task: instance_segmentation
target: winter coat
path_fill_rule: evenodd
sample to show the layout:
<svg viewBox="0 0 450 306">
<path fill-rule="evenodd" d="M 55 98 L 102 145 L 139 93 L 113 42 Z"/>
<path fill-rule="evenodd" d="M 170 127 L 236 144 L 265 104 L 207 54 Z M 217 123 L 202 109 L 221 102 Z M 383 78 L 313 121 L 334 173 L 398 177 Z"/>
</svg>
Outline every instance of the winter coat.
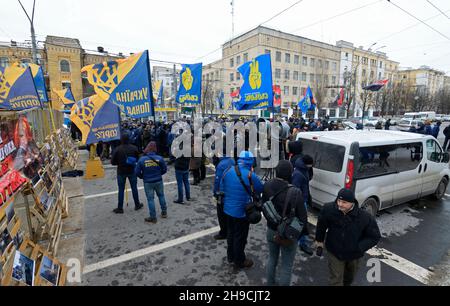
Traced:
<svg viewBox="0 0 450 306">
<path fill-rule="evenodd" d="M 214 195 L 218 195 L 216 194 L 221 191 L 220 188 L 220 183 L 223 176 L 227 170 L 235 165 L 235 162 L 233 158 L 228 157 L 224 157 L 220 159 L 220 161 L 216 167 L 215 179 L 214 184 L 214 189 L 213 191 Z"/>
<path fill-rule="evenodd" d="M 221 189 L 224 193 L 224 213 L 235 218 L 245 218 L 245 206 L 251 202 L 251 198 L 242 185 L 237 175 L 234 166 L 223 177 L 221 181 Z M 242 179 L 249 190 L 251 190 L 248 175 L 253 165 L 254 159 L 252 158 L 238 158 L 238 164 L 242 177 Z M 255 194 L 259 196 L 263 190 L 263 186 L 257 175 L 253 171 L 251 178 L 254 188 Z"/>
<path fill-rule="evenodd" d="M 136 158 L 136 162 L 138 160 L 139 156 L 138 148 L 136 146 L 129 144 L 122 144 L 116 148 L 112 154 L 111 164 L 117 166 L 117 175 L 130 175 L 134 174 L 135 165 L 130 165 L 126 163 L 128 157 L 132 157 Z"/>
<path fill-rule="evenodd" d="M 339 210 L 336 202 L 328 204 L 323 207 L 318 219 L 316 230 L 316 241 L 321 242 L 325 241 L 325 246 L 328 251 L 341 261 L 350 261 L 363 257 L 364 253 L 376 245 L 381 238 L 381 235 L 375 218 L 365 211 L 360 209 L 356 203 L 352 211 L 348 212 L 346 215 Z"/>
<path fill-rule="evenodd" d="M 295 164 L 295 168 L 292 177 L 292 184 L 301 190 L 304 200 L 306 202 L 309 198 L 309 171 L 307 166 L 306 166 L 301 158 L 300 158 L 296 160 Z"/>
<path fill-rule="evenodd" d="M 182 156 L 182 157 L 176 159 L 174 163 L 175 170 L 178 171 L 189 171 L 190 159 L 191 158 L 187 157 Z"/>
</svg>

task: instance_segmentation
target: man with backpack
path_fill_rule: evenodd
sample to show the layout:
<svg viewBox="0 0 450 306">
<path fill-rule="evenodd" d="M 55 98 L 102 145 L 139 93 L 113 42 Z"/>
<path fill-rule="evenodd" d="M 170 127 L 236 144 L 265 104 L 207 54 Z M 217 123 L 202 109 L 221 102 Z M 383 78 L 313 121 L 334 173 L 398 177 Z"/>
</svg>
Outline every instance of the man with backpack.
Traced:
<svg viewBox="0 0 450 306">
<path fill-rule="evenodd" d="M 143 206 L 139 200 L 139 196 L 137 186 L 137 178 L 134 171 L 139 157 L 139 153 L 137 147 L 130 144 L 129 134 L 125 133 L 121 135 L 121 144 L 115 150 L 112 155 L 111 164 L 117 166 L 118 199 L 118 208 L 113 210 L 114 213 L 119 214 L 123 214 L 123 204 L 125 187 L 127 178 L 129 180 L 135 205 L 135 210 L 140 210 Z"/>
<path fill-rule="evenodd" d="M 234 270 L 245 268 L 249 268 L 253 265 L 253 261 L 247 258 L 244 250 L 247 242 L 250 222 L 246 214 L 246 206 L 256 200 L 255 198 L 261 194 L 263 190 L 263 186 L 260 180 L 253 171 L 254 158 L 252 153 L 244 150 L 240 155 L 236 166 L 231 168 L 223 177 L 221 183 L 221 189 L 224 194 L 224 210 L 227 220 L 227 259 L 230 264 L 234 263 Z"/>
<path fill-rule="evenodd" d="M 359 267 L 360 260 L 364 255 L 364 253 L 376 245 L 381 238 L 381 235 L 375 218 L 365 211 L 360 209 L 353 191 L 348 189 L 341 189 L 335 202 L 328 204 L 323 207 L 319 216 L 316 231 L 316 245 L 318 250 L 322 250 L 325 241 L 327 253 L 330 276 L 330 285 L 335 286 L 349 286 L 352 284 Z"/>
<path fill-rule="evenodd" d="M 289 184 L 292 176 L 293 168 L 290 162 L 281 160 L 276 168 L 276 178 L 269 181 L 265 184 L 262 199 L 263 203 L 271 202 L 278 215 L 282 218 L 297 217 L 305 227 L 307 223 L 307 214 L 302 194 L 299 189 Z M 269 247 L 269 256 L 267 266 L 267 285 L 271 286 L 276 284 L 275 277 L 278 260 L 281 252 L 280 273 L 280 279 L 278 283 L 281 286 L 289 286 L 291 281 L 292 269 L 297 247 L 296 240 L 283 239 L 286 241 L 281 241 L 283 235 L 279 232 L 280 226 L 280 222 L 273 220 L 265 213 L 267 221 L 267 239 Z"/>
<path fill-rule="evenodd" d="M 146 194 L 150 217 L 145 219 L 146 222 L 155 224 L 157 220 L 154 201 L 154 193 L 156 193 L 158 197 L 161 209 L 161 218 L 167 218 L 167 207 L 164 192 L 164 186 L 162 176 L 167 173 L 167 167 L 163 158 L 156 154 L 157 150 L 157 146 L 155 142 L 150 142 L 144 151 L 144 156 L 140 158 L 135 169 L 136 176 L 144 180 L 144 189 Z"/>
</svg>

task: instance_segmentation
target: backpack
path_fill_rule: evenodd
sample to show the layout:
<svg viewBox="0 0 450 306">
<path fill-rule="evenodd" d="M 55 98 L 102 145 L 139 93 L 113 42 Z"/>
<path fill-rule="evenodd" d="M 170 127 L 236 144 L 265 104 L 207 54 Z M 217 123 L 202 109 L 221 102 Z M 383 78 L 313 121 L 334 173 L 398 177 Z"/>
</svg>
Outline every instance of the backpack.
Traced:
<svg viewBox="0 0 450 306">
<path fill-rule="evenodd" d="M 283 246 L 289 246 L 296 242 L 300 237 L 302 233 L 303 229 L 305 225 L 295 216 L 295 204 L 291 207 L 289 215 L 287 215 L 287 210 L 290 200 L 292 193 L 295 189 L 289 188 L 287 193 L 283 211 L 281 223 L 277 226 L 277 232 L 274 238 L 275 242 Z"/>
<path fill-rule="evenodd" d="M 269 223 L 275 224 L 277 225 L 281 223 L 282 219 L 282 218 L 277 211 L 273 202 L 275 198 L 283 192 L 289 189 L 294 186 L 288 184 L 288 186 L 275 194 L 271 197 L 267 201 L 262 204 L 262 211 L 264 216 Z"/>
</svg>

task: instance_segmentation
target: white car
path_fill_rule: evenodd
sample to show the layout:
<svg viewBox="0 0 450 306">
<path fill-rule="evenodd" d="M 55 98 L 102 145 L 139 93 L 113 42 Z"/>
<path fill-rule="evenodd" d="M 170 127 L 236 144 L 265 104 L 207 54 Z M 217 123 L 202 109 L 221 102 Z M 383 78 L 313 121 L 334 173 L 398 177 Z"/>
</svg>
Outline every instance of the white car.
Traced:
<svg viewBox="0 0 450 306">
<path fill-rule="evenodd" d="M 347 131 L 299 133 L 297 137 L 303 144 L 303 154 L 312 156 L 314 160 L 314 176 L 310 183 L 311 196 L 314 204 L 320 206 L 334 202 L 341 187 L 353 190 L 360 207 L 374 216 L 381 210 L 429 195 L 439 200 L 445 195 L 450 176 L 449 161 L 449 154 L 443 151 L 439 143 L 432 136 L 398 131 L 374 130 L 357 131 L 352 129 Z"/>
<path fill-rule="evenodd" d="M 403 119 L 399 122 L 398 127 L 400 131 L 410 131 L 411 127 L 413 127 L 417 129 L 419 124 L 419 123 L 423 122 L 419 119 Z"/>
</svg>

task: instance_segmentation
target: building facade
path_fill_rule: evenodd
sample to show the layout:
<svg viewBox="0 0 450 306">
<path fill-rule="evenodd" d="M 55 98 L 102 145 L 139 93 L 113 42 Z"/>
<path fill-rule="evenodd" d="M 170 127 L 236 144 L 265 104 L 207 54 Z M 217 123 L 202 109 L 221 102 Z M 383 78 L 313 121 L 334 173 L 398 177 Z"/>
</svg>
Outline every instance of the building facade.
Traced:
<svg viewBox="0 0 450 306">
<path fill-rule="evenodd" d="M 162 81 L 163 88 L 164 104 L 167 107 L 174 107 L 176 103 L 175 104 L 175 99 L 178 88 L 178 82 L 180 71 L 181 70 L 162 66 L 153 66 L 152 71 L 152 77 L 153 81 Z"/>
<path fill-rule="evenodd" d="M 427 66 L 422 66 L 416 69 L 410 68 L 399 71 L 400 79 L 403 85 L 418 93 L 425 95 L 431 96 L 435 96 L 440 90 L 444 89 L 446 76 L 444 72 L 437 70 L 431 68 Z"/>
<path fill-rule="evenodd" d="M 76 100 L 80 100 L 94 94 L 93 88 L 81 73 L 82 67 L 89 65 L 123 57 L 119 53 L 119 56 L 109 54 L 100 47 L 98 52 L 84 50 L 81 45 L 78 39 L 53 36 L 47 36 L 43 46 L 38 47 L 38 62 L 43 69 L 48 95 L 52 99 L 58 99 L 52 90 L 54 89 L 59 90 L 70 86 Z M 7 43 L 0 43 L 0 66 L 7 66 L 15 62 L 28 63 L 32 63 L 32 58 L 31 45 L 12 41 Z"/>
</svg>

